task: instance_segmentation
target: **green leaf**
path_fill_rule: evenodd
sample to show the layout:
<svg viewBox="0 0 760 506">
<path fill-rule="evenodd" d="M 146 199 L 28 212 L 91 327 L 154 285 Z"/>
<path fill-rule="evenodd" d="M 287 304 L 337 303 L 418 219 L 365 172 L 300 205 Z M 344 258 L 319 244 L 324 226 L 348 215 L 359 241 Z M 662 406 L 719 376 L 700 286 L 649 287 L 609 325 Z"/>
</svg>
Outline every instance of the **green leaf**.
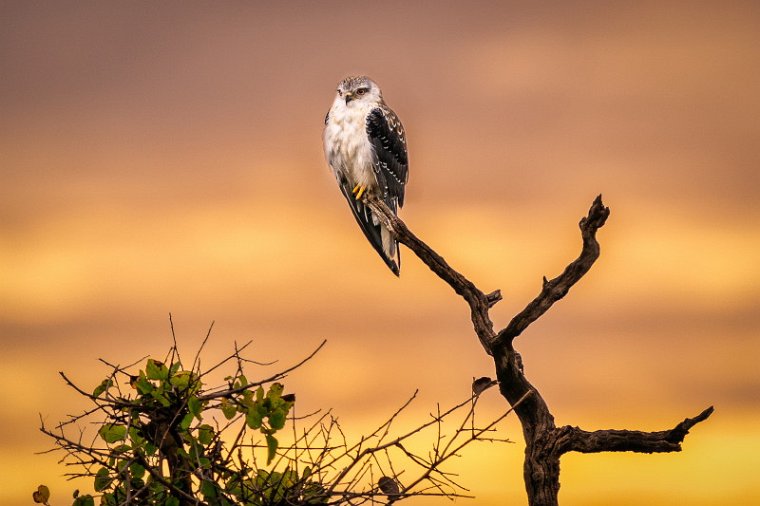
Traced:
<svg viewBox="0 0 760 506">
<path fill-rule="evenodd" d="M 191 414 L 193 414 L 199 421 L 203 419 L 202 418 L 203 402 L 195 396 L 191 396 L 188 400 L 188 408 Z"/>
<path fill-rule="evenodd" d="M 165 506 L 180 506 L 180 502 L 179 499 L 173 496 L 169 496 L 171 497 L 167 497 L 164 503 Z"/>
<path fill-rule="evenodd" d="M 153 456 L 157 451 L 157 447 L 153 444 L 146 440 L 144 450 L 145 448 L 145 454 L 148 456 Z"/>
<path fill-rule="evenodd" d="M 102 494 L 100 505 L 103 506 L 115 506 L 117 505 L 117 501 L 113 493 Z"/>
<path fill-rule="evenodd" d="M 183 449 L 185 448 L 178 448 L 177 451 L 177 455 L 182 458 L 184 459 L 188 459 L 191 457 L 190 456 L 186 450 Z"/>
<path fill-rule="evenodd" d="M 221 409 L 226 419 L 229 420 L 233 418 L 237 413 L 237 408 L 235 404 L 226 398 L 222 398 L 221 403 Z"/>
<path fill-rule="evenodd" d="M 250 428 L 255 429 L 259 429 L 261 426 L 263 418 L 265 412 L 262 412 L 264 406 L 255 405 L 250 408 L 246 416 L 246 423 Z"/>
<path fill-rule="evenodd" d="M 295 485 L 298 480 L 298 475 L 294 470 L 288 467 L 283 471 L 280 481 L 281 485 L 286 489 L 290 489 Z"/>
<path fill-rule="evenodd" d="M 156 389 L 149 394 L 164 407 L 168 407 L 172 404 L 163 392 L 162 389 Z"/>
<path fill-rule="evenodd" d="M 108 443 L 114 443 L 118 441 L 126 439 L 127 430 L 125 426 L 118 425 L 110 423 L 112 424 L 105 424 L 99 429 L 98 433 L 103 440 Z"/>
<path fill-rule="evenodd" d="M 276 455 L 276 451 L 278 446 L 278 442 L 276 438 L 268 434 L 267 433 L 266 438 L 268 452 L 267 461 L 267 465 L 269 465 Z"/>
<path fill-rule="evenodd" d="M 239 396 L 237 399 L 238 403 L 247 408 L 249 408 L 255 404 L 253 399 L 254 395 L 250 390 L 243 391 L 242 400 Z"/>
<path fill-rule="evenodd" d="M 180 423 L 179 426 L 181 430 L 186 431 L 188 430 L 191 424 L 194 417 L 195 416 L 191 413 L 187 413 L 183 418 Z"/>
<path fill-rule="evenodd" d="M 285 425 L 287 415 L 287 411 L 281 409 L 277 409 L 269 414 L 269 423 L 272 429 L 277 430 L 282 429 Z"/>
<path fill-rule="evenodd" d="M 142 478 L 145 474 L 146 470 L 143 466 L 137 463 L 133 463 L 130 467 L 130 472 L 133 478 L 138 479 Z"/>
<path fill-rule="evenodd" d="M 145 442 L 145 438 L 140 435 L 138 428 L 134 427 L 130 427 L 128 431 L 129 436 L 131 441 L 133 442 L 133 446 L 141 446 Z"/>
<path fill-rule="evenodd" d="M 194 381 L 194 377 L 191 371 L 187 371 L 181 370 L 171 377 L 170 382 L 174 387 L 181 391 L 188 390 L 190 386 L 192 381 Z"/>
<path fill-rule="evenodd" d="M 211 481 L 207 480 L 203 480 L 200 486 L 200 490 L 203 495 L 205 499 L 212 498 L 216 498 L 218 494 L 217 493 L 217 484 Z"/>
<path fill-rule="evenodd" d="M 95 504 L 94 499 L 91 495 L 87 494 L 88 495 L 81 496 L 76 498 L 72 505 L 73 506 L 94 506 Z"/>
<path fill-rule="evenodd" d="M 141 370 L 135 385 L 139 394 L 144 395 L 151 393 L 155 388 L 153 384 L 149 381 Z"/>
<path fill-rule="evenodd" d="M 94 485 L 95 491 L 100 492 L 108 488 L 111 484 L 113 480 L 110 476 L 109 470 L 103 467 L 98 470 L 95 476 Z"/>
<path fill-rule="evenodd" d="M 145 485 L 145 483 L 143 479 L 137 478 L 132 478 L 130 482 L 130 487 L 134 490 L 139 490 L 144 489 Z"/>
<path fill-rule="evenodd" d="M 148 379 L 153 380 L 167 380 L 169 371 L 164 364 L 153 359 L 148 359 L 146 363 L 146 372 Z"/>
<path fill-rule="evenodd" d="M 267 398 L 274 400 L 279 400 L 282 394 L 284 387 L 281 383 L 275 382 L 269 388 L 267 394 Z"/>
<path fill-rule="evenodd" d="M 234 388 L 239 388 L 245 386 L 249 384 L 247 379 L 244 374 L 240 374 L 236 379 L 234 384 Z"/>
<path fill-rule="evenodd" d="M 204 424 L 199 427 L 198 440 L 204 445 L 209 445 L 212 441 L 215 435 L 214 430 L 212 426 L 207 424 Z"/>
<path fill-rule="evenodd" d="M 109 378 L 107 378 L 102 381 L 94 390 L 92 395 L 95 397 L 99 397 L 100 395 L 106 391 L 113 385 L 113 381 Z"/>
<path fill-rule="evenodd" d="M 112 454 L 117 454 L 124 453 L 128 452 L 132 450 L 132 446 L 131 446 L 127 444 L 122 444 L 112 449 Z"/>
</svg>

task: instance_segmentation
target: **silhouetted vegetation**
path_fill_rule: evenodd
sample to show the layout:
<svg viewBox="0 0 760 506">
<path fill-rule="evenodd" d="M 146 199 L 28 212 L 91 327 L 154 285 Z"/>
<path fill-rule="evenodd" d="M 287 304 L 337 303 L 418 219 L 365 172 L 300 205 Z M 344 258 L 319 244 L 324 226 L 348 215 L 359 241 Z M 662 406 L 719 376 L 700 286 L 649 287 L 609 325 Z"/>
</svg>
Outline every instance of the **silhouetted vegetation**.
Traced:
<svg viewBox="0 0 760 506">
<path fill-rule="evenodd" d="M 41 430 L 56 442 L 52 451 L 63 451 L 62 463 L 74 469 L 66 475 L 70 478 L 85 478 L 92 484 L 95 494 L 74 494 L 72 506 L 94 505 L 96 497 L 102 505 L 143 505 L 180 506 L 201 504 L 267 506 L 390 503 L 421 494 L 454 498 L 467 491 L 441 466 L 473 441 L 498 441 L 492 434 L 495 426 L 512 410 L 482 427 L 475 425 L 475 408 L 481 394 L 496 383 L 482 380 L 474 386 L 472 396 L 448 410 L 437 412 L 413 430 L 393 436 L 390 428 L 417 393 L 377 429 L 353 442 L 345 435 L 337 419 L 328 411 L 295 416 L 296 395 L 286 392 L 283 382 L 287 375 L 307 362 L 324 344 L 298 364 L 263 379 L 250 379 L 245 370 L 258 363 L 243 356 L 246 344 L 220 362 L 202 371 L 198 353 L 188 367 L 181 359 L 176 343 L 162 360 L 147 358 L 125 367 L 103 361 L 110 369 L 108 375 L 90 391 L 80 388 L 65 373 L 60 374 L 69 386 L 92 403 L 91 408 L 49 429 L 43 422 Z M 208 385 L 209 374 L 226 367 L 230 372 L 219 386 Z M 415 438 L 426 438 L 431 450 L 418 455 L 408 443 Z M 35 502 L 47 504 L 51 492 L 43 485 L 34 495 Z M 442 422 L 458 415 L 460 421 L 447 435 Z M 97 427 L 93 434 L 87 427 Z"/>
</svg>

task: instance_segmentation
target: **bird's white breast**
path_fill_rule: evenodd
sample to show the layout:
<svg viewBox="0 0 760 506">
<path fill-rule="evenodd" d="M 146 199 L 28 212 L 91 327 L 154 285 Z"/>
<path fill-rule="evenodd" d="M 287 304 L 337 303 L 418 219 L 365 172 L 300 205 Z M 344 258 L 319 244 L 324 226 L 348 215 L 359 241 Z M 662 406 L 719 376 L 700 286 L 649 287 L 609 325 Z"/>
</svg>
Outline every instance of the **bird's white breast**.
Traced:
<svg viewBox="0 0 760 506">
<path fill-rule="evenodd" d="M 358 184 L 374 189 L 377 185 L 373 169 L 373 149 L 366 132 L 366 117 L 373 108 L 372 104 L 365 104 L 355 101 L 347 105 L 338 97 L 330 110 L 323 136 L 324 148 L 327 160 L 339 180 L 341 175 L 347 179 L 352 186 Z"/>
</svg>

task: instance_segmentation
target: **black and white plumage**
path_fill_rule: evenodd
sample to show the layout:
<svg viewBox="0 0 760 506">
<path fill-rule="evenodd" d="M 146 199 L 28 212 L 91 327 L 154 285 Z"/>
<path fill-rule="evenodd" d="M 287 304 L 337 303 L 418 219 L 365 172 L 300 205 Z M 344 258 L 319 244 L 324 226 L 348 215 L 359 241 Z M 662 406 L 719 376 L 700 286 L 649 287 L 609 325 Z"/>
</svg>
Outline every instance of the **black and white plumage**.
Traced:
<svg viewBox="0 0 760 506">
<path fill-rule="evenodd" d="M 365 195 L 372 195 L 382 200 L 395 213 L 404 203 L 405 186 L 408 179 L 408 160 L 405 133 L 402 125 L 395 113 L 385 104 L 381 91 L 376 83 L 366 76 L 347 77 L 339 83 L 335 99 L 326 117 L 323 138 L 325 155 L 343 194 L 364 234 L 394 274 L 400 275 L 400 254 L 397 242 L 362 200 Z"/>
</svg>

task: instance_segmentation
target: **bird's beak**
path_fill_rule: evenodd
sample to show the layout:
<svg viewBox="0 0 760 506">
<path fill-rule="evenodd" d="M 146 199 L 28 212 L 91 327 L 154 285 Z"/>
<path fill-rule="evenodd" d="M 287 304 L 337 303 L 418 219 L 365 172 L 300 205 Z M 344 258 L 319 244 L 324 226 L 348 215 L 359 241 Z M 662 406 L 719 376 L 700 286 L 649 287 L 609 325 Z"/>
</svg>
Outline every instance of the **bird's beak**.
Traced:
<svg viewBox="0 0 760 506">
<path fill-rule="evenodd" d="M 355 99 L 353 93 L 347 93 L 345 96 L 345 102 L 347 106 L 351 101 Z"/>
</svg>

